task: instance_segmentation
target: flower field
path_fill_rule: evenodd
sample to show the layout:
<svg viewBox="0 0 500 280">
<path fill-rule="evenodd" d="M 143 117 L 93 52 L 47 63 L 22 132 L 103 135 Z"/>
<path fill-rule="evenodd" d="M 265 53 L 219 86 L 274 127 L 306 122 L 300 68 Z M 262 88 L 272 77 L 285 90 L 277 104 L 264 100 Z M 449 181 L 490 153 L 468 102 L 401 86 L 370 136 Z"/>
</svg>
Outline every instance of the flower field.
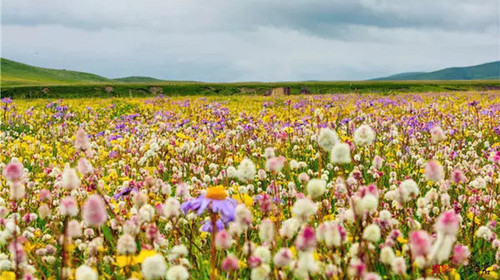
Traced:
<svg viewBox="0 0 500 280">
<path fill-rule="evenodd" d="M 0 279 L 166 279 L 170 280 L 201 279 L 498 279 L 500 252 L 498 217 L 500 213 L 500 94 L 496 92 L 468 92 L 390 95 L 336 95 L 271 97 L 255 96 L 219 97 L 158 97 L 147 99 L 2 100 L 0 142 Z"/>
</svg>

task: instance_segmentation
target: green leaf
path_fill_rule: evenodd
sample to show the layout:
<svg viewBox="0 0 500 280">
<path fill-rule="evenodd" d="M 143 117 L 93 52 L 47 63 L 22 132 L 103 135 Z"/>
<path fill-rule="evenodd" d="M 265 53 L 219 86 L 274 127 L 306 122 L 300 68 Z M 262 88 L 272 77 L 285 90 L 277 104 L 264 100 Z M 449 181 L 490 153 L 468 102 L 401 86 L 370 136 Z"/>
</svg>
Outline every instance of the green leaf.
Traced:
<svg viewBox="0 0 500 280">
<path fill-rule="evenodd" d="M 114 245 L 115 238 L 114 240 L 113 234 L 111 230 L 108 226 L 103 226 L 102 229 L 103 234 L 107 242 L 114 247 L 115 243 Z"/>
</svg>

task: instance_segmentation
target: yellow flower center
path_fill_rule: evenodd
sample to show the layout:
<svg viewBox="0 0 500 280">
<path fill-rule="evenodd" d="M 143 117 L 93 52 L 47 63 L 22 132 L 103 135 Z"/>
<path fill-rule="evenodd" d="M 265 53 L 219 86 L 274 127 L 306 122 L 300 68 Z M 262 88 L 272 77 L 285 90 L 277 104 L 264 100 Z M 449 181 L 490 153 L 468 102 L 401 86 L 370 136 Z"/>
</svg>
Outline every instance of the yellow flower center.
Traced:
<svg viewBox="0 0 500 280">
<path fill-rule="evenodd" d="M 205 197 L 211 199 L 219 200 L 223 200 L 227 198 L 227 194 L 223 186 L 221 185 L 213 187 L 211 187 L 207 188 L 206 194 Z"/>
</svg>

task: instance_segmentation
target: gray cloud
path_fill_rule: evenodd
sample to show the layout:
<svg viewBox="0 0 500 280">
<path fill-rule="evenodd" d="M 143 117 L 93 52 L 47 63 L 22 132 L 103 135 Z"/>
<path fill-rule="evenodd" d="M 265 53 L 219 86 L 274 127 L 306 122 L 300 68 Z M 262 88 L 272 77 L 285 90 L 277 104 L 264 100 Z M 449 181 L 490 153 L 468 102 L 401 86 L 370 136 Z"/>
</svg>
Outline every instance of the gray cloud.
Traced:
<svg viewBox="0 0 500 280">
<path fill-rule="evenodd" d="M 82 70 L 113 77 L 132 75 L 150 75 L 158 78 L 215 81 L 257 80 L 362 79 L 404 71 L 432 70 L 453 65 L 469 65 L 499 59 L 499 5 L 497 0 L 409 0 L 405 1 L 363 0 L 358 1 L 340 0 L 294 0 L 282 1 L 246 0 L 232 1 L 228 0 L 128 1 L 71 1 L 3 0 L 2 5 L 2 56 L 43 66 Z"/>
</svg>

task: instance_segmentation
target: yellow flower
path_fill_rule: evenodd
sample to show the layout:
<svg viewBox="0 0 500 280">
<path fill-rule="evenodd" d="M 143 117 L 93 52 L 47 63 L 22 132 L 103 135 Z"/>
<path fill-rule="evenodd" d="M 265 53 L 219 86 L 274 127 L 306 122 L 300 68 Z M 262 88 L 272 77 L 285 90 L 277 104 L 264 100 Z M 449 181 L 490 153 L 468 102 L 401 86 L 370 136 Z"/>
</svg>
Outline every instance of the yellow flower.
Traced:
<svg viewBox="0 0 500 280">
<path fill-rule="evenodd" d="M 76 248 L 74 244 L 70 243 L 68 244 L 66 244 L 65 249 L 69 254 L 71 254 L 75 251 L 75 247 Z"/>
<path fill-rule="evenodd" d="M 241 269 L 245 269 L 247 267 L 247 263 L 241 260 L 238 261 L 239 266 Z"/>
<path fill-rule="evenodd" d="M 323 221 L 330 221 L 335 219 L 335 214 L 328 214 L 330 215 L 326 215 L 323 217 Z"/>
<path fill-rule="evenodd" d="M 253 205 L 253 198 L 249 195 L 245 193 L 246 194 L 242 194 L 239 193 L 235 194 L 231 197 L 240 203 L 244 203 L 247 208 L 251 208 Z"/>
<path fill-rule="evenodd" d="M 3 271 L 1 275 L 0 276 L 0 280 L 16 280 L 16 277 L 14 272 L 10 271 Z"/>
<path fill-rule="evenodd" d="M 457 269 L 451 269 L 449 272 L 449 277 L 445 276 L 444 275 L 444 279 L 453 280 L 460 280 L 461 278 L 459 274 L 456 270 Z"/>
<path fill-rule="evenodd" d="M 471 212 L 470 211 L 467 215 L 468 218 L 470 218 L 468 219 L 472 221 L 473 217 L 474 219 L 474 214 Z M 477 225 L 481 224 L 481 223 L 480 219 L 476 216 L 474 220 Z"/>
<path fill-rule="evenodd" d="M 207 188 L 207 190 L 205 196 L 207 198 L 217 200 L 223 200 L 227 198 L 227 194 L 223 186 L 221 185 L 217 185 L 219 186 L 211 187 Z"/>
<path fill-rule="evenodd" d="M 134 265 L 135 263 L 134 259 L 132 256 L 124 255 L 117 255 L 116 258 L 116 265 L 120 267 L 124 267 L 128 265 Z"/>
<path fill-rule="evenodd" d="M 487 268 L 486 271 L 481 273 L 481 275 L 484 279 L 489 280 L 495 280 L 500 279 L 500 275 L 498 273 L 494 268 L 495 267 L 491 266 Z"/>
<path fill-rule="evenodd" d="M 398 238 L 397 236 L 397 241 L 402 244 L 404 244 L 408 243 L 408 240 L 401 236 L 399 236 Z"/>
<path fill-rule="evenodd" d="M 142 274 L 141 272 L 135 271 L 133 272 L 132 273 L 131 278 L 136 279 L 143 279 Z"/>
<path fill-rule="evenodd" d="M 157 253 L 156 252 L 155 250 L 141 250 L 140 254 L 134 257 L 134 263 L 141 263 L 143 262 L 145 258 L 152 256 L 153 256 Z"/>
</svg>

